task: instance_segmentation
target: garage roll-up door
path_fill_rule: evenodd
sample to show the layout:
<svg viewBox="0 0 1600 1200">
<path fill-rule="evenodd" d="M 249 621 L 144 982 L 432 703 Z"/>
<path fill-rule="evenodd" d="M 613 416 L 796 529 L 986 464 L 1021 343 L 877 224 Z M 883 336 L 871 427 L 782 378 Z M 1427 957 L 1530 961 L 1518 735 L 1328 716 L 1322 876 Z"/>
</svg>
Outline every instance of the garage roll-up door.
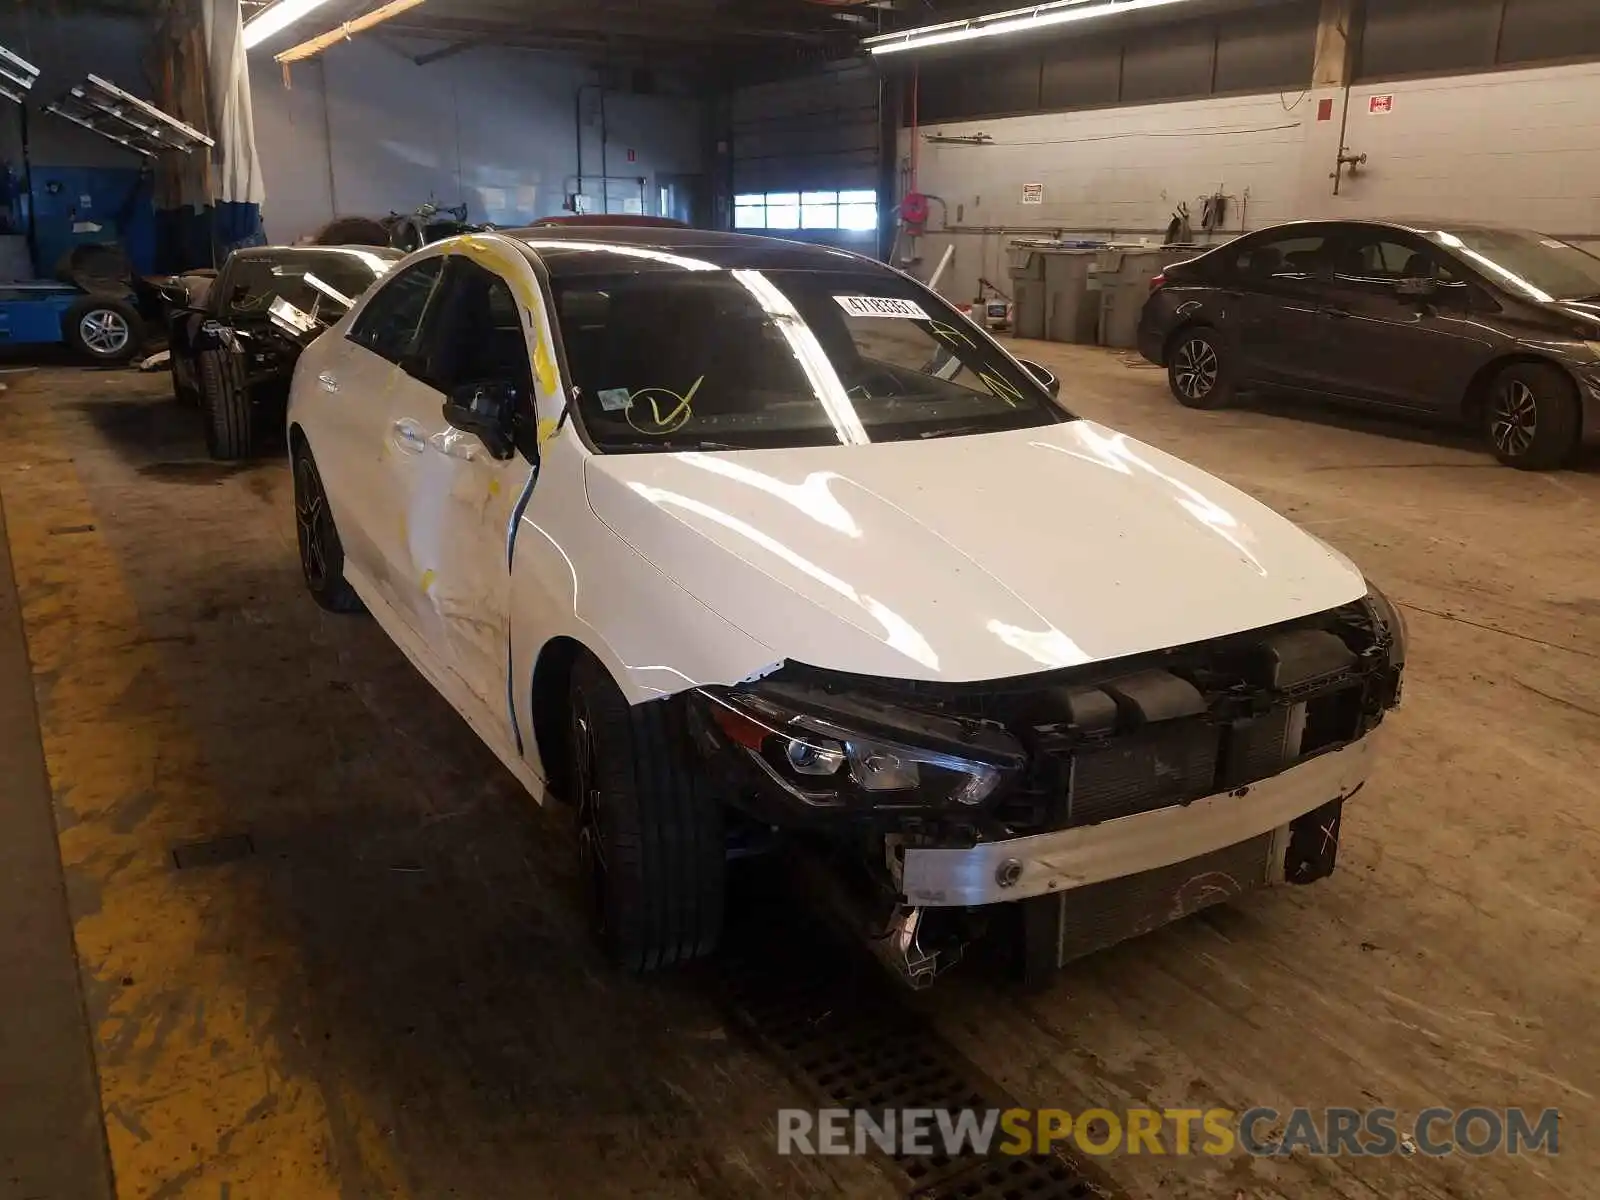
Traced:
<svg viewBox="0 0 1600 1200">
<path fill-rule="evenodd" d="M 825 64 L 804 76 L 747 86 L 734 91 L 731 100 L 731 169 L 735 228 L 873 251 L 877 237 L 877 207 L 881 165 L 880 81 L 877 73 L 866 59 Z"/>
</svg>

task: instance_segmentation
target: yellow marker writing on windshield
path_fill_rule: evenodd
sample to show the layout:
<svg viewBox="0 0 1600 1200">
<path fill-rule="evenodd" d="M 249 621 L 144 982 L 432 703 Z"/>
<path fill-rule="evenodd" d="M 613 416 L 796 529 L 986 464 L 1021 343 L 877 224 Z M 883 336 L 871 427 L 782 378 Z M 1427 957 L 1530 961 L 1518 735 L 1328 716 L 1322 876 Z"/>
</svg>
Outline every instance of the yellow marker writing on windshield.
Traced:
<svg viewBox="0 0 1600 1200">
<path fill-rule="evenodd" d="M 630 426 L 640 433 L 655 436 L 666 436 L 682 428 L 692 417 L 692 400 L 706 377 L 702 375 L 695 381 L 686 394 L 681 395 L 668 389 L 654 387 L 642 389 L 632 393 L 625 415 Z M 646 422 L 654 428 L 643 428 L 634 416 L 637 402 L 648 395 L 650 415 Z M 663 415 L 661 400 L 657 397 L 663 397 L 674 403 Z"/>
<path fill-rule="evenodd" d="M 1010 406 L 1015 407 L 1025 399 L 1022 393 L 1013 385 L 1004 379 L 989 372 L 985 371 L 979 373 L 979 378 L 990 391 L 997 397 L 1007 402 Z"/>
</svg>

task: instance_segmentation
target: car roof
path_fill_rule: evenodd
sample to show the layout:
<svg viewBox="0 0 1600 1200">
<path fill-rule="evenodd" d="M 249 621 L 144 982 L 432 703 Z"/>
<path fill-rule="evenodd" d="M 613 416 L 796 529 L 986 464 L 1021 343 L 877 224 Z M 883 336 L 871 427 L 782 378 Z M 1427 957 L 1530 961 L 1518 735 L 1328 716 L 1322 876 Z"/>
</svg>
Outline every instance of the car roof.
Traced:
<svg viewBox="0 0 1600 1200">
<path fill-rule="evenodd" d="M 757 235 L 666 226 L 598 226 L 566 225 L 497 230 L 499 234 L 521 241 L 533 250 L 555 276 L 690 268 L 784 270 L 839 271 L 885 268 L 875 260 L 837 248 Z"/>
<path fill-rule="evenodd" d="M 1419 217 L 1374 217 L 1370 218 L 1354 218 L 1312 219 L 1285 222 L 1253 232 L 1261 232 L 1295 226 L 1363 226 L 1389 228 L 1419 234 L 1439 232 L 1461 233 L 1465 232 L 1518 231 L 1520 227 L 1499 223 L 1452 219 L 1435 219 Z"/>
<path fill-rule="evenodd" d="M 267 257 L 289 254 L 331 255 L 336 254 L 346 255 L 353 252 L 396 260 L 404 257 L 405 252 L 392 247 L 355 244 L 343 245 L 280 245 L 241 247 L 234 250 L 231 255 L 242 258 Z"/>
</svg>

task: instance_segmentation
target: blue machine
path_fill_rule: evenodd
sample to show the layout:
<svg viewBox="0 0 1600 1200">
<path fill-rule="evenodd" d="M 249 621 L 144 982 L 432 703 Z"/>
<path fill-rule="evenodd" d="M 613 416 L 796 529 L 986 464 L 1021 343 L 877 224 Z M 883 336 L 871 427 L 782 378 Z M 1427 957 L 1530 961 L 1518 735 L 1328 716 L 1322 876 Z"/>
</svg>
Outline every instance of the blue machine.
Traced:
<svg viewBox="0 0 1600 1200">
<path fill-rule="evenodd" d="M 22 168 L 19 179 L 8 163 L 0 177 L 0 235 L 0 293 L 0 347 L 67 343 L 89 361 L 120 363 L 134 356 L 144 344 L 139 298 L 127 269 L 148 271 L 154 254 L 154 217 L 149 194 L 149 171 L 143 168 L 36 167 L 29 159 L 29 112 L 24 99 L 39 70 L 0 46 L 5 78 L 23 90 L 2 89 L 6 98 L 16 103 L 21 136 Z M 75 249 L 93 245 L 121 246 L 128 262 L 110 271 L 74 261 L 69 269 L 60 269 Z M 87 85 L 72 89 L 73 101 L 114 115 L 121 110 L 98 101 L 99 93 L 140 103 L 92 75 Z M 153 152 L 64 108 L 62 100 L 46 107 L 147 157 Z M 84 284 L 52 281 L 58 275 Z"/>
<path fill-rule="evenodd" d="M 0 346 L 20 344 L 55 344 L 64 341 L 64 319 L 67 312 L 83 294 L 75 287 L 65 284 L 40 282 L 36 283 L 0 283 Z"/>
</svg>

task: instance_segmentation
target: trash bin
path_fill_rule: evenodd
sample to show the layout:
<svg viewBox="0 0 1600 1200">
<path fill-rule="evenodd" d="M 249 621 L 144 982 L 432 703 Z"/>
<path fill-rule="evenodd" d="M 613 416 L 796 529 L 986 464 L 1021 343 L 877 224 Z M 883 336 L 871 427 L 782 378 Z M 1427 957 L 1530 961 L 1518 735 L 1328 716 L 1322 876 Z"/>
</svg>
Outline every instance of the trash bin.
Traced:
<svg viewBox="0 0 1600 1200">
<path fill-rule="evenodd" d="M 1099 274 L 1096 269 L 1098 250 L 1051 250 L 1043 254 L 1045 301 L 1044 338 L 1058 342 L 1092 344 L 1096 341 L 1100 319 Z"/>
<path fill-rule="evenodd" d="M 1045 259 L 1042 253 L 1031 249 L 1013 248 L 1010 252 L 1010 276 L 1014 305 L 1012 334 L 1020 338 L 1041 339 L 1045 337 L 1046 290 L 1045 285 Z"/>
<path fill-rule="evenodd" d="M 1113 247 L 1099 252 L 1098 277 L 1101 282 L 1098 342 L 1108 347 L 1131 348 L 1137 346 L 1137 331 L 1143 307 L 1149 295 L 1149 281 L 1167 263 L 1185 257 L 1185 251 L 1161 247 Z"/>
</svg>

